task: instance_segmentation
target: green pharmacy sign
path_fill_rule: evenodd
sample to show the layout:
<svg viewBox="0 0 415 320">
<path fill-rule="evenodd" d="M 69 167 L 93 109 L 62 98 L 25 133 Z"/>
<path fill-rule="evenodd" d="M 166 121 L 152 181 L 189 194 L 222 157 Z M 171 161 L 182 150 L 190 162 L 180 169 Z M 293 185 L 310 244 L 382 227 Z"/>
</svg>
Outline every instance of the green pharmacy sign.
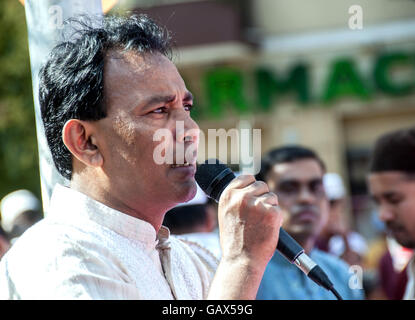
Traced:
<svg viewBox="0 0 415 320">
<path fill-rule="evenodd" d="M 414 93 L 415 85 L 415 55 L 398 52 L 379 55 L 374 61 L 371 74 L 363 77 L 353 58 L 345 58 L 337 59 L 331 63 L 323 86 L 318 94 L 312 94 L 311 90 L 310 73 L 309 67 L 303 63 L 298 63 L 289 69 L 285 75 L 280 75 L 266 67 L 259 67 L 254 70 L 252 80 L 254 84 L 253 98 L 247 100 L 246 75 L 240 69 L 225 67 L 212 69 L 206 72 L 204 78 L 204 85 L 207 107 L 198 109 L 205 111 L 195 116 L 220 117 L 226 108 L 232 108 L 239 113 L 249 113 L 261 111 L 265 112 L 278 104 L 278 100 L 290 94 L 294 96 L 300 106 L 305 107 L 316 102 L 325 106 L 331 106 L 341 98 L 353 98 L 361 100 L 369 100 L 376 92 L 391 96 L 401 96 Z M 397 70 L 410 70 L 412 79 L 396 79 L 392 74 Z"/>
</svg>

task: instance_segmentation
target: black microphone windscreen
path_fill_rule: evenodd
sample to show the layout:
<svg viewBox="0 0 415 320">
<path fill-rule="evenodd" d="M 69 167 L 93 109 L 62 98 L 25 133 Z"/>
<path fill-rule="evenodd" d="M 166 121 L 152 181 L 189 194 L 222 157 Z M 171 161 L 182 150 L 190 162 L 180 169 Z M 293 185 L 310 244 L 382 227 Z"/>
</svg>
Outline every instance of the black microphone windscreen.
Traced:
<svg viewBox="0 0 415 320">
<path fill-rule="evenodd" d="M 218 201 L 221 194 L 231 180 L 235 178 L 234 174 L 227 166 L 216 159 L 208 159 L 202 164 L 198 165 L 196 173 L 195 178 L 201 189 L 210 197 Z"/>
</svg>

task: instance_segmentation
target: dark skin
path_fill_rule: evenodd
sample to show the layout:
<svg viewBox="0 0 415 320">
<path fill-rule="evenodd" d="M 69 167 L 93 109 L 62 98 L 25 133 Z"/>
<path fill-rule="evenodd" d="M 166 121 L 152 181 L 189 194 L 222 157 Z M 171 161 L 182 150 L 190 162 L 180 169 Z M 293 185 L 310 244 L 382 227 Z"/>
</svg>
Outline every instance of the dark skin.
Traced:
<svg viewBox="0 0 415 320">
<path fill-rule="evenodd" d="M 63 140 L 74 156 L 73 165 L 72 187 L 113 208 L 151 223 L 157 231 L 160 228 L 165 212 L 178 203 L 188 201 L 195 195 L 196 187 L 194 179 L 195 165 L 195 157 L 191 160 L 192 165 L 183 170 L 173 167 L 169 164 L 157 165 L 153 158 L 153 151 L 160 142 L 152 140 L 157 129 L 168 130 L 173 138 L 173 143 L 179 142 L 185 150 L 197 142 L 197 125 L 190 117 L 192 98 L 176 68 L 167 58 L 160 54 L 142 56 L 132 53 L 119 54 L 115 52 L 107 58 L 105 66 L 105 102 L 108 107 L 107 117 L 98 121 L 90 122 L 72 119 L 65 124 Z M 185 133 L 191 137 L 188 141 L 184 141 L 184 135 L 176 136 L 176 124 L 178 120 L 184 124 Z M 169 201 L 160 201 L 161 198 Z"/>
<path fill-rule="evenodd" d="M 324 173 L 319 163 L 315 160 L 306 158 L 291 162 L 275 164 L 266 177 L 266 181 L 272 191 L 278 194 L 279 202 L 284 214 L 284 221 L 283 228 L 301 244 L 307 253 L 314 247 L 316 237 L 320 232 L 327 218 L 328 204 L 324 191 L 322 180 Z"/>
</svg>

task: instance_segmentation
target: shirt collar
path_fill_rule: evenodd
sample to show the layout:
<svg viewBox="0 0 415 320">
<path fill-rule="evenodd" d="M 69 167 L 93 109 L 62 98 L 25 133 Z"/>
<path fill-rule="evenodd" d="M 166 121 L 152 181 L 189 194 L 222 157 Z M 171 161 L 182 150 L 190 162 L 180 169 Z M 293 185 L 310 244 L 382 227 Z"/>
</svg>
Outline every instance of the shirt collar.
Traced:
<svg viewBox="0 0 415 320">
<path fill-rule="evenodd" d="M 169 230 L 162 226 L 157 234 L 153 226 L 149 223 L 143 220 L 133 217 L 103 204 L 78 191 L 71 188 L 56 184 L 51 199 L 48 215 L 55 219 L 66 220 L 74 224 L 80 221 L 76 220 L 88 219 L 125 237 L 149 244 L 154 245 L 160 240 L 164 243 L 169 237 Z"/>
</svg>

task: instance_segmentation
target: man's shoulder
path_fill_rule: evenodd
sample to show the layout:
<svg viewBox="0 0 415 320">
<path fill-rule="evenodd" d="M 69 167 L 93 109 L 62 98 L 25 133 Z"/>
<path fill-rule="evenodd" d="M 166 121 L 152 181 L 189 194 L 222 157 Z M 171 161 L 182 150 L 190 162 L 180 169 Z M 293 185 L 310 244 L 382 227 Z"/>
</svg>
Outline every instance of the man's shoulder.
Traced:
<svg viewBox="0 0 415 320">
<path fill-rule="evenodd" d="M 312 252 L 311 258 L 325 270 L 334 276 L 339 277 L 346 279 L 350 278 L 350 268 L 349 264 L 340 258 L 332 254 L 322 251 L 318 249 L 314 249 Z"/>
<path fill-rule="evenodd" d="M 82 283 L 87 282 L 86 278 L 107 278 L 114 275 L 121 277 L 112 250 L 103 242 L 98 241 L 86 233 L 92 231 L 88 228 L 78 228 L 74 225 L 63 224 L 46 218 L 29 229 L 16 241 L 12 247 L 3 257 L 0 262 L 0 299 L 13 299 L 17 298 L 30 299 L 53 299 L 54 295 L 62 294 L 62 297 L 83 295 L 88 296 Z M 88 280 L 90 284 L 95 280 Z"/>
<path fill-rule="evenodd" d="M 358 277 L 358 274 L 354 274 L 356 270 L 351 268 L 351 266 L 340 258 L 332 254 L 316 249 L 312 250 L 312 257 L 315 262 L 320 265 L 327 274 L 333 283 L 335 287 L 344 299 L 351 300 L 359 300 L 364 298 L 363 288 L 361 283 L 362 279 Z"/>
<path fill-rule="evenodd" d="M 25 231 L 16 241 L 8 253 L 27 249 L 30 247 L 34 247 L 41 248 L 45 249 L 52 246 L 56 246 L 56 244 L 69 238 L 67 235 L 70 227 L 59 224 L 48 218 L 43 219 Z"/>
<path fill-rule="evenodd" d="M 51 246 L 55 246 L 58 244 L 69 244 L 77 242 L 81 238 L 86 238 L 87 235 L 91 236 L 90 228 L 84 224 L 82 226 L 64 222 L 50 218 L 44 218 L 24 232 L 21 237 L 17 239 L 11 250 L 18 248 L 30 246 L 42 246 L 42 248 Z"/>
<path fill-rule="evenodd" d="M 345 261 L 338 257 L 332 254 L 323 251 L 318 249 L 313 249 L 312 254 L 312 258 L 314 258 L 318 264 L 323 264 L 328 267 L 339 268 L 348 270 L 349 266 Z"/>
<path fill-rule="evenodd" d="M 87 252 L 96 251 L 97 247 L 101 247 L 105 249 L 105 245 L 97 239 L 97 235 L 94 235 L 88 227 L 81 227 L 74 225 L 61 223 L 51 219 L 45 218 L 27 230 L 23 234 L 13 245 L 3 258 L 10 267 L 19 267 L 15 270 L 21 270 L 25 272 L 29 272 L 36 269 L 47 272 L 60 268 L 70 260 L 86 256 Z"/>
</svg>

